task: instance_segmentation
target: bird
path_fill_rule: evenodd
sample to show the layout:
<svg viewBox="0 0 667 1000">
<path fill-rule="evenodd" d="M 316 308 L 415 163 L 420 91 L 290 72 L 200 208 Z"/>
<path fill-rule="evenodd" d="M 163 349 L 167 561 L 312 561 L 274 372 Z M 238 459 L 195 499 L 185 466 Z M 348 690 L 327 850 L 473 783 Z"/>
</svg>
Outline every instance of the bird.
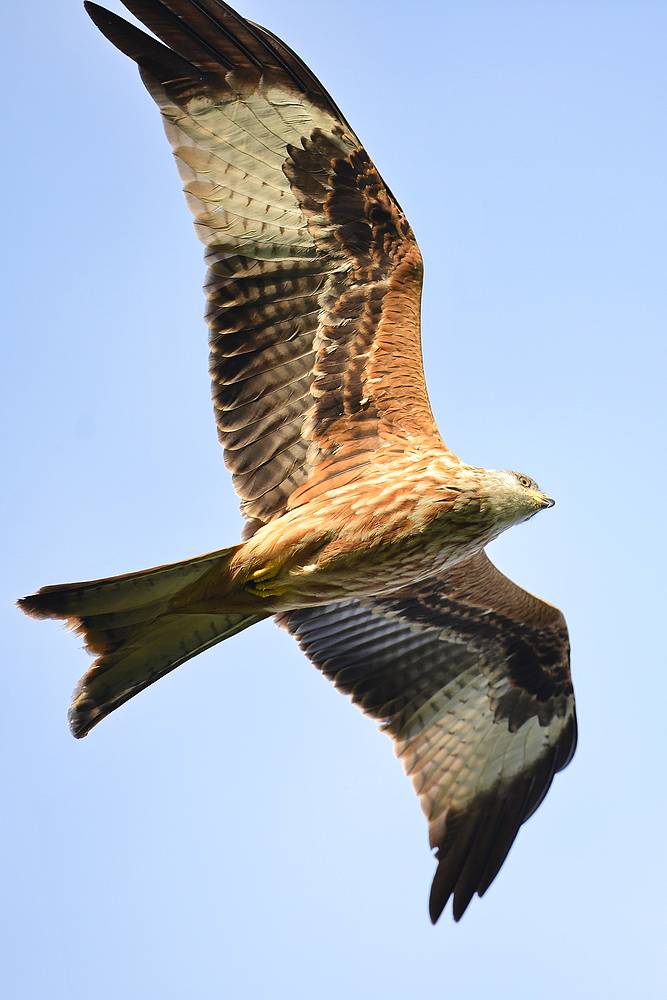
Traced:
<svg viewBox="0 0 667 1000">
<path fill-rule="evenodd" d="M 76 687 L 69 717 L 73 736 L 83 737 L 109 713 L 191 657 L 270 616 L 296 639 L 310 661 L 390 736 L 421 801 L 437 863 L 428 908 L 434 924 L 452 897 L 452 915 L 458 922 L 475 894 L 484 895 L 500 870 L 521 826 L 538 809 L 556 774 L 572 760 L 577 734 L 567 627 L 561 611 L 510 582 L 490 561 L 484 550 L 501 532 L 554 505 L 530 477 L 466 465 L 444 444 L 433 417 L 424 379 L 420 325 L 422 262 L 414 231 L 339 107 L 302 60 L 270 31 L 245 19 L 221 0 L 123 0 L 150 35 L 91 1 L 84 6 L 95 24 L 113 44 L 138 64 L 143 82 L 159 107 L 205 254 L 212 395 L 218 434 L 247 525 L 239 543 L 194 558 L 117 577 L 46 587 L 18 603 L 32 617 L 64 619 L 96 658 Z"/>
</svg>

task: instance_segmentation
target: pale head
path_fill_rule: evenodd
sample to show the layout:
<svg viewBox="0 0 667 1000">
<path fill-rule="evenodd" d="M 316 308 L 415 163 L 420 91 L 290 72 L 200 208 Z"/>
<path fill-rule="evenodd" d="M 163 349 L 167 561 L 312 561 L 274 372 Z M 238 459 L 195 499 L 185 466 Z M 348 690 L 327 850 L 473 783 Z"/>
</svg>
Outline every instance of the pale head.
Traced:
<svg viewBox="0 0 667 1000">
<path fill-rule="evenodd" d="M 528 519 L 540 511 L 554 506 L 554 501 L 541 492 L 535 481 L 519 473 L 506 470 L 481 470 L 488 499 L 499 521 L 507 525 L 516 524 Z"/>
</svg>

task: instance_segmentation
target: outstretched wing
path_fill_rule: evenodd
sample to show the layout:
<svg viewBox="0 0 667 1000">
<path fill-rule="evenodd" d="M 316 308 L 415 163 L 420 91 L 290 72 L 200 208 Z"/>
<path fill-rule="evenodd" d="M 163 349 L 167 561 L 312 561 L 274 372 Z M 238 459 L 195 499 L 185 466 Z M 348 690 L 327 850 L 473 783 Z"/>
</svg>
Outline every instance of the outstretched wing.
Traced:
<svg viewBox="0 0 667 1000">
<path fill-rule="evenodd" d="M 126 0 L 125 5 L 170 47 L 166 47 L 103 8 L 87 3 L 89 14 L 109 39 L 142 67 L 144 82 L 160 107 L 201 239 L 206 245 L 208 320 L 211 332 L 213 394 L 219 435 L 245 515 L 256 523 L 268 521 L 285 510 L 290 496 L 301 486 L 308 491 L 351 479 L 382 445 L 417 437 L 443 447 L 432 416 L 424 382 L 420 343 L 421 257 L 411 228 L 360 143 L 326 91 L 296 55 L 268 31 L 250 23 L 218 0 Z"/>
<path fill-rule="evenodd" d="M 453 916 L 459 920 L 475 892 L 482 896 L 497 874 L 522 824 L 532 815 L 548 791 L 554 774 L 570 762 L 576 745 L 576 719 L 570 674 L 568 633 L 561 612 L 513 584 L 497 570 L 482 552 L 439 578 L 414 585 L 389 597 L 287 612 L 278 619 L 296 638 L 313 663 L 366 713 L 383 722 L 420 797 L 429 825 L 431 847 L 437 848 L 438 865 L 431 890 L 430 913 L 435 923 L 453 893 Z"/>
</svg>

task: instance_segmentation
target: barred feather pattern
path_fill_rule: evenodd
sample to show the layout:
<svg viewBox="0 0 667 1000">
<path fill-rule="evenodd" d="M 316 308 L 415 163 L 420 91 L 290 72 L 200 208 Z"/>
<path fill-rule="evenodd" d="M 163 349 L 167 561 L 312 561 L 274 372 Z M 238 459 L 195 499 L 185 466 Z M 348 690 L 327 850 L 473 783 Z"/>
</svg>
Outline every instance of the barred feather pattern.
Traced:
<svg viewBox="0 0 667 1000">
<path fill-rule="evenodd" d="M 251 527 L 280 515 L 299 486 L 316 489 L 333 477 L 339 482 L 373 460 L 374 453 L 388 440 L 419 436 L 443 447 L 429 405 L 423 375 L 419 331 L 422 260 L 409 224 L 358 140 L 328 94 L 294 53 L 263 29 L 250 25 L 223 4 L 132 0 L 126 5 L 171 47 L 166 48 L 92 4 L 88 10 L 104 32 L 141 65 L 144 82 L 160 108 L 198 234 L 206 246 L 206 289 L 215 415 L 227 465 Z"/>
<path fill-rule="evenodd" d="M 478 550 L 509 524 L 481 501 L 484 471 L 465 466 L 444 446 L 433 420 L 424 381 L 420 342 L 421 255 L 408 221 L 355 134 L 318 79 L 284 43 L 217 0 L 124 0 L 161 42 L 92 3 L 85 4 L 93 20 L 114 44 L 139 64 L 143 80 L 161 111 L 205 255 L 213 396 L 218 432 L 248 526 L 240 548 L 113 580 L 44 589 L 21 604 L 29 614 L 74 619 L 100 657 L 83 680 L 72 718 L 77 735 L 174 666 L 274 611 L 315 664 L 391 735 L 424 806 L 438 863 L 431 893 L 431 917 L 435 921 L 452 895 L 455 919 L 494 879 L 522 823 L 531 815 L 575 750 L 576 726 L 565 622 L 559 611 L 515 586 Z M 242 590 L 238 605 L 226 607 L 232 570 Z M 540 503 L 536 485 L 526 479 L 525 490 Z"/>
<path fill-rule="evenodd" d="M 554 774 L 570 761 L 576 744 L 576 722 L 570 673 L 567 631 L 560 612 L 509 582 L 481 552 L 447 572 L 388 596 L 289 612 L 277 618 L 297 639 L 311 661 L 367 714 L 381 721 L 414 784 L 429 824 L 431 846 L 437 849 L 439 863 L 431 893 L 430 914 L 435 922 L 453 893 L 453 915 L 459 920 L 475 892 L 482 896 L 499 870 L 522 823 L 530 817 L 545 796 Z"/>
</svg>

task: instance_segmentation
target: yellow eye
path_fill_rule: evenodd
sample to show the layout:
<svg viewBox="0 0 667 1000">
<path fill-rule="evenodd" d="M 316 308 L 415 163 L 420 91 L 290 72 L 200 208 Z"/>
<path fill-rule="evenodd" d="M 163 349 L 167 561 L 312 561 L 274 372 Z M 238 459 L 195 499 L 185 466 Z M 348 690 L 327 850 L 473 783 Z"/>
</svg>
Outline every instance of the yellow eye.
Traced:
<svg viewBox="0 0 667 1000">
<path fill-rule="evenodd" d="M 515 473 L 518 483 L 524 488 L 533 490 L 537 490 L 537 486 L 535 482 L 528 477 Z"/>
</svg>

